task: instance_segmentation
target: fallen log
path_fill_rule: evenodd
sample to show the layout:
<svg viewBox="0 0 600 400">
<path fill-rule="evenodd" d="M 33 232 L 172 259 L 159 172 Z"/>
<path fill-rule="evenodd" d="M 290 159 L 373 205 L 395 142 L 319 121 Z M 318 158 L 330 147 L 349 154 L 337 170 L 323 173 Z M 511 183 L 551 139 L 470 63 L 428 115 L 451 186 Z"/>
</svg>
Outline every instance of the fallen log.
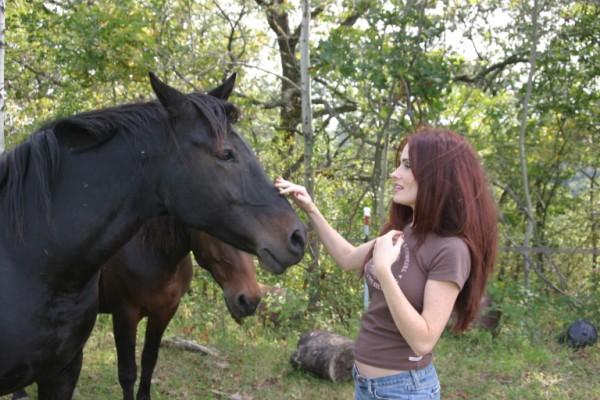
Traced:
<svg viewBox="0 0 600 400">
<path fill-rule="evenodd" d="M 291 364 L 296 368 L 304 369 L 313 373 L 322 378 L 336 382 L 351 379 L 352 375 L 352 367 L 354 362 L 353 351 L 354 342 L 350 339 L 336 334 L 324 331 L 310 331 L 303 334 L 300 338 L 297 349 L 291 356 Z"/>
<path fill-rule="evenodd" d="M 184 350 L 206 354 L 216 357 L 220 357 L 220 353 L 216 350 L 203 345 L 197 343 L 191 340 L 185 339 L 178 337 L 172 337 L 167 339 L 163 339 L 161 343 L 161 347 L 169 347 L 182 349 Z"/>
</svg>

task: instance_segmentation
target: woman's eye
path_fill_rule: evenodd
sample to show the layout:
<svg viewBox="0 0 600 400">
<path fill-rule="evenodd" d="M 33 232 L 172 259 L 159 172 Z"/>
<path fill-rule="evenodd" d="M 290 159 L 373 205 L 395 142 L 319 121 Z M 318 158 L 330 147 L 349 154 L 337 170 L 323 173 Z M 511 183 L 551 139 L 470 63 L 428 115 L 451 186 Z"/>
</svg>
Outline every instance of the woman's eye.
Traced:
<svg viewBox="0 0 600 400">
<path fill-rule="evenodd" d="M 217 152 L 217 157 L 221 160 L 226 161 L 230 161 L 234 160 L 234 154 L 232 150 L 229 149 L 225 149 L 218 153 Z"/>
</svg>

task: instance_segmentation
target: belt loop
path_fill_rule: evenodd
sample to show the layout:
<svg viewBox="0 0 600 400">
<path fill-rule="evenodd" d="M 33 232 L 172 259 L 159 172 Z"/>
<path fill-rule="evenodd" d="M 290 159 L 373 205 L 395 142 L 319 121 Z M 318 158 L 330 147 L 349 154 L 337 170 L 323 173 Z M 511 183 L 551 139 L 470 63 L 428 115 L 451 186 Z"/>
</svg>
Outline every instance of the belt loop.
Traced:
<svg viewBox="0 0 600 400">
<path fill-rule="evenodd" d="M 353 369 L 357 377 L 357 380 L 360 380 L 365 378 L 360 375 L 360 374 L 357 366 L 355 362 L 353 365 Z"/>
<path fill-rule="evenodd" d="M 413 387 L 417 390 L 420 386 L 420 381 L 418 371 L 419 371 L 418 369 L 414 370 L 412 368 L 409 372 L 413 383 Z"/>
</svg>

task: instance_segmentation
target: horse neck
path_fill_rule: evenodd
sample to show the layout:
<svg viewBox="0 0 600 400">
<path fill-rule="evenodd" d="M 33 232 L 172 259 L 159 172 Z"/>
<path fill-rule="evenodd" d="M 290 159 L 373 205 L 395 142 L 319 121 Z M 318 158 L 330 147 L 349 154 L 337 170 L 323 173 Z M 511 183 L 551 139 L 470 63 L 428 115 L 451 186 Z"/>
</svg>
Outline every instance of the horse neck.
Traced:
<svg viewBox="0 0 600 400">
<path fill-rule="evenodd" d="M 139 228 L 146 219 L 160 212 L 159 202 L 152 190 L 155 185 L 153 175 L 143 158 L 150 156 L 146 153 L 143 154 L 124 136 L 117 136 L 102 145 L 88 151 L 71 153 L 63 149 L 61 153 L 61 172 L 56 178 L 52 190 L 52 204 L 49 224 L 27 234 L 23 243 L 27 243 L 27 235 L 36 237 L 30 242 L 37 245 L 41 244 L 53 267 L 76 281 L 84 281 L 94 275 L 105 261 L 123 245 Z M 45 219 L 36 212 L 28 210 L 25 227 L 38 226 Z M 70 275 L 75 268 L 77 275 Z"/>
</svg>

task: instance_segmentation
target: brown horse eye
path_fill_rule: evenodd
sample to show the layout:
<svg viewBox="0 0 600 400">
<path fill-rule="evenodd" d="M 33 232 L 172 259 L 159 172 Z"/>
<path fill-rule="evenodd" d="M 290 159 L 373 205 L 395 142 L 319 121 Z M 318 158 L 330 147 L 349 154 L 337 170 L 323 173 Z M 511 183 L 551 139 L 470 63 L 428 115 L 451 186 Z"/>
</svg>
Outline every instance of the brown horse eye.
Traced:
<svg viewBox="0 0 600 400">
<path fill-rule="evenodd" d="M 218 159 L 225 161 L 230 161 L 234 160 L 234 154 L 232 150 L 228 149 L 225 149 L 216 154 Z"/>
</svg>

